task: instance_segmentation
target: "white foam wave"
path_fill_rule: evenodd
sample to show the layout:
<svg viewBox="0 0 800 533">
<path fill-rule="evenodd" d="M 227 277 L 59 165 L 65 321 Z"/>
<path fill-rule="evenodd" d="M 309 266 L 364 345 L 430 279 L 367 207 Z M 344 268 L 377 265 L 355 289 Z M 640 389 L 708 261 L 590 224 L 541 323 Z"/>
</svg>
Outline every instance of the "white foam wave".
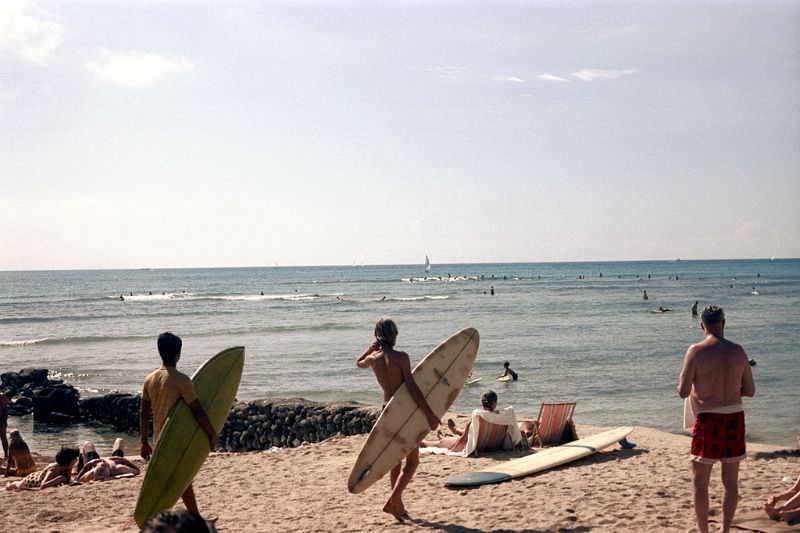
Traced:
<svg viewBox="0 0 800 533">
<path fill-rule="evenodd" d="M 251 301 L 274 300 L 297 301 L 305 301 L 314 300 L 320 298 L 321 296 L 317 294 L 298 294 L 282 294 L 234 295 L 230 295 L 214 297 L 208 297 L 211 299 L 217 299 L 229 301 Z"/>
<path fill-rule="evenodd" d="M 139 302 L 146 301 L 160 301 L 182 299 L 196 299 L 194 293 L 182 292 L 180 293 L 143 294 L 139 295 L 122 295 L 125 301 Z M 115 299 L 119 299 L 121 296 L 109 296 L 109 298 Z"/>
<path fill-rule="evenodd" d="M 0 342 L 0 346 L 5 347 L 19 347 L 38 344 L 46 342 L 50 340 L 50 338 L 46 337 L 44 338 L 32 339 L 13 341 Z"/>
<path fill-rule="evenodd" d="M 401 278 L 401 281 L 405 282 L 414 283 L 448 282 L 476 281 L 480 281 L 480 276 L 453 276 L 449 277 L 443 276 L 439 277 L 435 276 L 432 277 L 423 277 L 405 278 Z"/>
<path fill-rule="evenodd" d="M 445 300 L 449 299 L 449 295 L 436 295 L 438 296 L 424 295 L 426 296 L 409 297 L 405 297 L 389 298 L 387 300 L 393 301 L 397 301 L 406 302 L 413 301 L 436 300 Z"/>
</svg>

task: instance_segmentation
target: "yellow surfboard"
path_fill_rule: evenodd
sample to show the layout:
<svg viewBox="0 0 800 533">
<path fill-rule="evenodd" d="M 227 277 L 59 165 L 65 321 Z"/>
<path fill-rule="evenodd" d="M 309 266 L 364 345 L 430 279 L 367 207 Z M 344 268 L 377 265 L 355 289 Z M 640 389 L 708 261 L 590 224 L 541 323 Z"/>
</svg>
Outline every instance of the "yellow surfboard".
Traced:
<svg viewBox="0 0 800 533">
<path fill-rule="evenodd" d="M 137 502 L 134 517 L 141 528 L 150 517 L 174 505 L 196 475 L 209 453 L 209 443 L 207 434 L 197 423 L 189 407 L 182 401 L 178 401 L 165 422 L 145 475 Z M 219 433 L 223 427 L 236 396 L 244 365 L 244 347 L 234 347 L 225 350 L 207 360 L 194 374 L 192 378 L 198 398 L 206 411 L 213 427 Z"/>
<path fill-rule="evenodd" d="M 375 424 L 361 450 L 349 477 L 348 488 L 351 493 L 361 493 L 382 477 L 412 451 L 430 430 L 427 419 L 410 394 L 405 384 L 402 384 L 388 403 Z M 413 370 L 414 380 L 436 416 L 441 418 L 457 397 L 469 375 L 477 355 L 479 344 L 479 333 L 473 328 L 467 328 L 456 333 L 444 341 L 425 357 Z"/>
</svg>

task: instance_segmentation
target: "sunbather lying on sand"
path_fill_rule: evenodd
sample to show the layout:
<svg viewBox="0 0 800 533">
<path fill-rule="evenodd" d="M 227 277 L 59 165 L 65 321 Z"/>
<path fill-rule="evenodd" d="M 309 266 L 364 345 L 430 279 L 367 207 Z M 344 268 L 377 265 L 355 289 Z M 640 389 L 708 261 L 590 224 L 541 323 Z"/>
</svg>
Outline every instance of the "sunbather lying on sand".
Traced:
<svg viewBox="0 0 800 533">
<path fill-rule="evenodd" d="M 8 490 L 38 490 L 56 486 L 70 482 L 71 478 L 71 471 L 78 459 L 80 452 L 77 448 L 70 448 L 62 447 L 56 455 L 56 463 L 52 463 L 40 471 L 33 472 L 21 480 L 7 483 L 5 489 Z"/>
<path fill-rule="evenodd" d="M 84 443 L 83 450 L 83 459 L 87 462 L 80 470 L 77 476 L 78 481 L 82 482 L 99 481 L 116 478 L 123 476 L 138 475 L 140 472 L 139 468 L 124 457 L 123 445 L 124 441 L 118 437 L 115 442 L 114 449 L 111 457 L 105 458 L 101 458 L 95 449 L 94 445 L 88 441 Z"/>
</svg>

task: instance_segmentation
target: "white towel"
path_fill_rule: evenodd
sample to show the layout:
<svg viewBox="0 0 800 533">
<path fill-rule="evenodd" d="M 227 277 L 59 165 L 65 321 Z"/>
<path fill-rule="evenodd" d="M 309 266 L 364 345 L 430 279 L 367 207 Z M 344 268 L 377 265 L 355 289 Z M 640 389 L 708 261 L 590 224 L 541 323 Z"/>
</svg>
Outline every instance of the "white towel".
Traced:
<svg viewBox="0 0 800 533">
<path fill-rule="evenodd" d="M 522 439 L 517 422 L 513 407 L 508 407 L 498 412 L 491 412 L 481 409 L 475 409 L 472 414 L 467 443 L 463 451 L 459 452 L 449 452 L 450 455 L 457 455 L 466 457 L 472 454 L 476 450 L 478 439 L 479 425 L 478 418 L 482 418 L 486 421 L 493 424 L 507 426 L 507 436 L 510 438 L 512 446 L 518 445 Z"/>
<path fill-rule="evenodd" d="M 743 404 L 741 403 L 724 406 L 702 410 L 697 408 L 690 394 L 685 400 L 684 405 L 684 429 L 692 432 L 697 415 L 701 413 L 707 413 L 730 414 L 743 411 Z"/>
<path fill-rule="evenodd" d="M 685 431 L 692 431 L 696 418 L 696 416 L 693 404 L 691 400 L 691 396 L 686 396 L 684 403 L 683 426 Z"/>
</svg>

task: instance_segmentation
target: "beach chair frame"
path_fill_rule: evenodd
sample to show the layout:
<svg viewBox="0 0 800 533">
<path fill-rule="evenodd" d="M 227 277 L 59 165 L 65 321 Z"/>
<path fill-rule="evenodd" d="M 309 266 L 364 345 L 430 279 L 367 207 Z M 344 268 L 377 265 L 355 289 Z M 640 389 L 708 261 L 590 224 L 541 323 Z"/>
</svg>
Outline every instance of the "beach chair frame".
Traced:
<svg viewBox="0 0 800 533">
<path fill-rule="evenodd" d="M 479 426 L 479 440 L 473 453 L 476 458 L 482 453 L 489 453 L 506 449 L 506 443 L 510 441 L 508 434 L 508 425 L 495 424 L 486 420 L 482 417 L 476 416 Z"/>
<path fill-rule="evenodd" d="M 574 413 L 576 402 L 568 402 L 554 403 L 542 402 L 533 434 L 531 438 L 531 444 L 538 447 L 557 445 L 561 444 L 561 438 L 569 421 L 571 421 Z"/>
</svg>

